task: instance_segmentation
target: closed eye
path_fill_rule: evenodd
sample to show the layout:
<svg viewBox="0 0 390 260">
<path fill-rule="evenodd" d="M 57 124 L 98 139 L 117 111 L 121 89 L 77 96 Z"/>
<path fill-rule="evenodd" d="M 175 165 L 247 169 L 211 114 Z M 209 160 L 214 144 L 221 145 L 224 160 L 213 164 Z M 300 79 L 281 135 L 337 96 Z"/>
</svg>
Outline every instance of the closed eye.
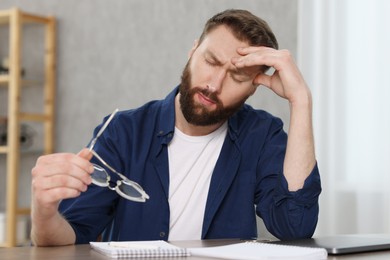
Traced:
<svg viewBox="0 0 390 260">
<path fill-rule="evenodd" d="M 230 75 L 234 82 L 235 81 L 237 83 L 242 83 L 246 80 L 242 80 L 236 76 L 232 74 L 230 74 Z"/>
<path fill-rule="evenodd" d="M 238 83 L 242 83 L 247 81 L 252 80 L 250 76 L 248 75 L 243 74 L 235 72 L 231 72 L 230 75 L 230 76 L 234 81 Z"/>
<path fill-rule="evenodd" d="M 206 63 L 207 64 L 211 66 L 221 66 L 223 65 L 219 59 L 210 51 L 206 51 L 203 55 L 203 57 Z"/>
<path fill-rule="evenodd" d="M 213 66 L 217 66 L 218 64 L 214 61 L 207 59 L 205 59 L 205 61 L 208 65 Z"/>
</svg>

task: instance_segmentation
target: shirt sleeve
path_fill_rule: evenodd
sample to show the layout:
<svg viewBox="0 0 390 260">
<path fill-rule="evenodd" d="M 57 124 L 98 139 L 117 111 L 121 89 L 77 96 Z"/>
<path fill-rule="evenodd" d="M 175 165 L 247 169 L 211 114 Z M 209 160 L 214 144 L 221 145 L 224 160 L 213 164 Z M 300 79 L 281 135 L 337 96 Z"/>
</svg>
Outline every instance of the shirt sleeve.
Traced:
<svg viewBox="0 0 390 260">
<path fill-rule="evenodd" d="M 88 243 L 91 241 L 96 241 L 97 237 L 101 234 L 109 223 L 113 220 L 118 200 L 118 194 L 107 187 L 99 187 L 94 184 L 90 184 L 87 190 L 78 197 L 64 200 L 59 204 L 59 211 L 72 227 L 74 230 L 76 237 L 76 244 L 83 244 Z M 99 141 L 95 145 L 94 149 L 99 155 L 103 157 L 108 164 L 113 165 L 115 169 L 117 166 L 113 164 L 115 155 L 108 145 L 106 140 L 117 137 L 112 132 L 114 131 L 112 126 L 115 124 L 115 118 L 108 128 L 104 131 L 102 136 L 99 137 Z M 94 129 L 94 137 L 108 118 L 106 117 L 102 123 Z M 90 162 L 99 163 L 96 158 L 92 158 Z M 115 176 L 110 175 L 114 184 L 115 182 Z"/>
<path fill-rule="evenodd" d="M 274 129 L 270 132 L 269 139 L 264 147 L 264 151 L 258 165 L 258 174 L 256 198 L 256 212 L 263 220 L 265 225 L 269 232 L 278 238 L 284 240 L 291 239 L 308 238 L 312 236 L 315 230 L 318 220 L 319 206 L 318 201 L 321 190 L 321 185 L 319 171 L 317 164 L 315 165 L 310 174 L 306 179 L 302 188 L 294 192 L 288 191 L 288 184 L 283 173 L 283 164 L 285 153 L 287 140 L 287 136 L 280 123 L 274 125 Z"/>
<path fill-rule="evenodd" d="M 116 193 L 107 188 L 98 187 L 93 184 L 92 183 L 87 192 L 82 193 L 78 198 L 64 200 L 60 203 L 59 210 L 63 217 L 67 220 L 74 230 L 76 237 L 76 244 L 83 244 L 88 243 L 91 241 L 96 241 L 97 237 L 102 234 L 105 228 L 112 220 L 114 216 L 116 202 L 117 198 Z"/>
</svg>

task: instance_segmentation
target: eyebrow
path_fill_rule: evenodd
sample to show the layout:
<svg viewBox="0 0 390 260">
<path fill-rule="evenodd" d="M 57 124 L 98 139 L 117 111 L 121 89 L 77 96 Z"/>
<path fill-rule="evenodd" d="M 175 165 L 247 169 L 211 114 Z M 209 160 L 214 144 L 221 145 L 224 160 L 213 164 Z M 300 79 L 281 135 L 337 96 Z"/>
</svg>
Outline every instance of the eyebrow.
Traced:
<svg viewBox="0 0 390 260">
<path fill-rule="evenodd" d="M 206 50 L 205 52 L 205 56 L 209 56 L 216 64 L 217 65 L 222 66 L 224 63 L 210 50 Z M 239 70 L 235 67 L 233 65 L 233 68 L 229 68 L 228 70 L 229 72 L 235 74 L 233 75 L 244 76 L 249 76 L 248 74 L 244 72 Z"/>
<path fill-rule="evenodd" d="M 242 70 L 238 70 L 233 64 L 233 67 L 230 67 L 227 71 L 236 77 L 244 77 L 246 81 L 246 78 L 251 77 L 250 75 Z M 206 58 L 211 58 L 213 61 L 217 66 L 221 66 L 224 65 L 224 64 L 211 50 L 207 49 L 204 54 Z"/>
</svg>

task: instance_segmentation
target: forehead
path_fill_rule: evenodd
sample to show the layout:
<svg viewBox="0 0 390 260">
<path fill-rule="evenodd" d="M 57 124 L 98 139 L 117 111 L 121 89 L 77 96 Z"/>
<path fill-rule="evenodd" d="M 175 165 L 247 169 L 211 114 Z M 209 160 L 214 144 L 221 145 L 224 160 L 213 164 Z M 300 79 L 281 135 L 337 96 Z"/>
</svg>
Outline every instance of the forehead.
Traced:
<svg viewBox="0 0 390 260">
<path fill-rule="evenodd" d="M 246 47 L 250 45 L 245 42 L 238 40 L 233 34 L 228 27 L 224 26 L 225 25 L 220 25 L 208 33 L 198 47 L 199 51 L 204 52 L 209 52 L 213 53 L 216 57 L 222 61 L 228 61 L 233 57 L 238 56 L 237 48 L 242 47 Z"/>
</svg>

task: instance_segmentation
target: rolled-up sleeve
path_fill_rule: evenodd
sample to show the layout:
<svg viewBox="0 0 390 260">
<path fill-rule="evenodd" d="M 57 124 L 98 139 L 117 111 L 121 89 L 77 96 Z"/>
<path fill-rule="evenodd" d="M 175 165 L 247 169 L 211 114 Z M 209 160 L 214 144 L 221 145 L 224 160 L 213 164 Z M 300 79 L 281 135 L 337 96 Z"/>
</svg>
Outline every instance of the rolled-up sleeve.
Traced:
<svg viewBox="0 0 390 260">
<path fill-rule="evenodd" d="M 277 123 L 272 126 L 267 144 L 264 148 L 264 152 L 261 157 L 258 163 L 258 169 L 257 190 L 255 202 L 257 215 L 262 218 L 268 231 L 278 238 L 284 240 L 291 239 L 308 238 L 312 236 L 315 230 L 318 221 L 319 207 L 318 201 L 321 190 L 321 184 L 318 166 L 316 163 L 310 174 L 306 179 L 302 188 L 291 193 L 288 189 L 288 184 L 283 173 L 283 163 L 285 154 L 287 135 L 283 130 L 281 124 Z"/>
<path fill-rule="evenodd" d="M 316 164 L 312 171 L 305 181 L 303 188 L 297 191 L 293 192 L 288 191 L 288 184 L 283 174 L 279 175 L 278 185 L 276 186 L 272 200 L 270 202 L 268 214 L 262 214 L 263 219 L 267 226 L 270 232 L 280 239 L 288 239 L 307 238 L 312 236 L 315 230 L 317 223 L 319 210 L 318 199 L 321 192 L 321 186 L 318 168 Z"/>
</svg>

